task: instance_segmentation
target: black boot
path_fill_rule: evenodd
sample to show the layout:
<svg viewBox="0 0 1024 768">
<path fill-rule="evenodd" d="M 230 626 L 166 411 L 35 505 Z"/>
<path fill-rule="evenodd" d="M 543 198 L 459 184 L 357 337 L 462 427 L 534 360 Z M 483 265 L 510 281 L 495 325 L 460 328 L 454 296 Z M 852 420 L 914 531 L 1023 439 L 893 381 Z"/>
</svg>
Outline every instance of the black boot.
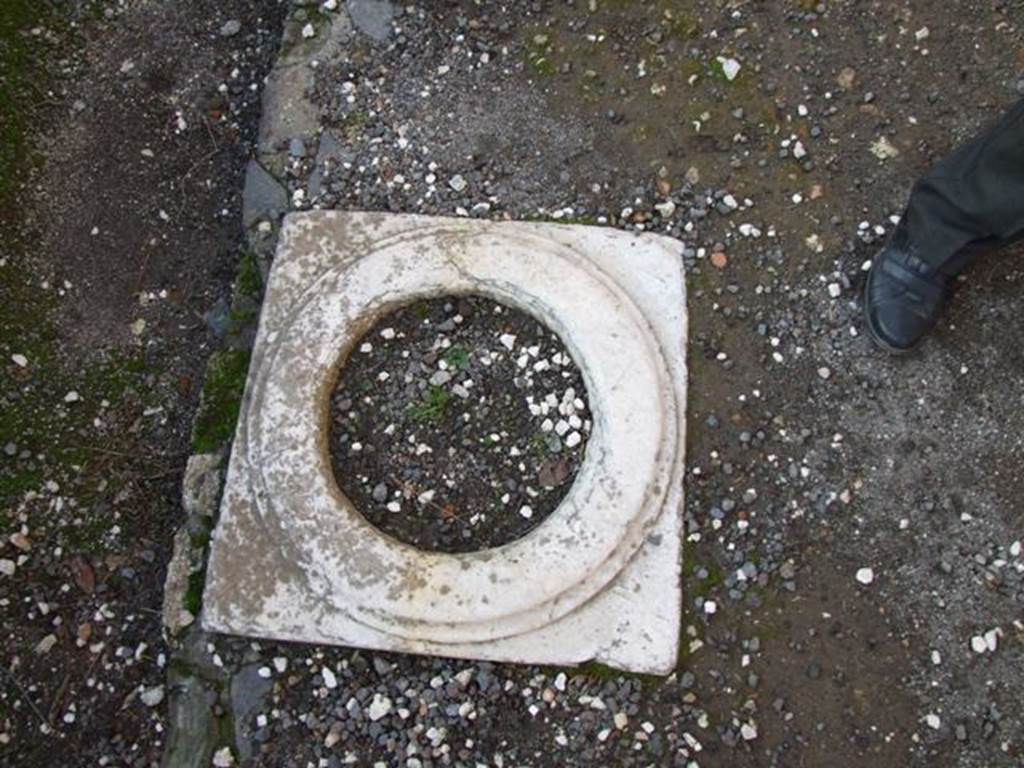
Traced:
<svg viewBox="0 0 1024 768">
<path fill-rule="evenodd" d="M 993 126 L 943 160 L 916 183 L 904 215 L 887 244 L 875 258 L 865 288 L 865 316 L 870 335 L 883 348 L 894 353 L 908 352 L 934 327 L 949 296 L 951 281 L 963 268 L 983 254 L 1017 240 L 1024 232 L 1024 101 L 1019 102 Z"/>
<path fill-rule="evenodd" d="M 874 260 L 868 276 L 865 291 L 865 317 L 868 330 L 876 344 L 887 351 L 898 354 L 912 350 L 935 325 L 949 295 L 948 279 L 918 255 L 918 247 L 911 240 L 904 221 L 901 221 L 891 238 Z"/>
</svg>

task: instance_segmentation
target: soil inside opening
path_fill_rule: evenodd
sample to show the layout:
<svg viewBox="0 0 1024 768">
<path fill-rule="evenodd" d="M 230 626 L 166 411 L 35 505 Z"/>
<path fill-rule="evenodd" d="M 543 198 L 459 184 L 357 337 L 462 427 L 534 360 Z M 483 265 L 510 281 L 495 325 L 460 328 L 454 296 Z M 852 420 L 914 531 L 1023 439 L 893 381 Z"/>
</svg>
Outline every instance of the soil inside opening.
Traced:
<svg viewBox="0 0 1024 768">
<path fill-rule="evenodd" d="M 473 296 L 430 299 L 408 305 L 382 318 L 353 348 L 331 397 L 330 448 L 334 473 L 341 490 L 374 526 L 400 540 L 427 551 L 468 552 L 500 546 L 522 537 L 550 515 L 566 495 L 582 463 L 591 426 L 583 377 L 559 336 L 528 314 L 486 298 Z"/>
</svg>

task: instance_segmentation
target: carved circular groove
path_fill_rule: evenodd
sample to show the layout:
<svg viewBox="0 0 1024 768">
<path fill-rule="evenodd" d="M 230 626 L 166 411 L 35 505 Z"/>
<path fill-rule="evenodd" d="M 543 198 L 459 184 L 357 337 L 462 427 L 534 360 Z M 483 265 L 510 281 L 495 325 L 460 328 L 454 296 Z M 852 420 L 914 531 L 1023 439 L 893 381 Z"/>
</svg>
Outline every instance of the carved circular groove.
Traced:
<svg viewBox="0 0 1024 768">
<path fill-rule="evenodd" d="M 516 635 L 545 625 L 571 612 L 602 590 L 631 559 L 661 511 L 677 449 L 677 403 L 663 355 L 643 314 L 606 274 L 571 249 L 532 235 L 500 238 L 492 233 L 452 232 L 440 227 L 385 240 L 368 253 L 335 258 L 336 267 L 318 279 L 267 343 L 260 371 L 252 383 L 247 446 L 250 465 L 258 469 L 254 489 L 260 516 L 279 542 L 285 557 L 302 563 L 326 609 L 340 611 L 376 630 L 409 639 L 448 643 L 478 642 Z M 528 535 L 500 548 L 462 554 L 427 553 L 388 538 L 371 525 L 337 490 L 326 448 L 327 400 L 338 366 L 365 330 L 394 306 L 422 298 L 459 293 L 485 295 L 534 315 L 559 335 L 582 370 L 595 420 L 586 456 L 572 489 L 555 512 Z"/>
</svg>

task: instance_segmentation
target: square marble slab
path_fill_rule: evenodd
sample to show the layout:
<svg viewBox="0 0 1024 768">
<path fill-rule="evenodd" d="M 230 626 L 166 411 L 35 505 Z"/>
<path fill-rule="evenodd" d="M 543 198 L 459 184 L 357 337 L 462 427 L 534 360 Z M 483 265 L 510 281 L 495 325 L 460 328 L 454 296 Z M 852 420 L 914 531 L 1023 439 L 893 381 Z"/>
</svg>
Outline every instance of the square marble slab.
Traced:
<svg viewBox="0 0 1024 768">
<path fill-rule="evenodd" d="M 667 674 L 675 668 L 680 638 L 687 320 L 680 243 L 666 237 L 607 228 L 366 213 L 319 211 L 286 216 L 269 280 L 210 556 L 202 619 L 207 630 L 257 637 L 474 659 L 568 665 L 593 660 L 634 672 Z M 530 313 L 559 334 L 583 373 L 594 423 L 584 462 L 570 491 L 552 515 L 527 535 L 502 547 L 457 555 L 422 551 L 387 537 L 370 524 L 337 489 L 327 451 L 328 398 L 349 351 L 375 320 L 406 302 L 449 294 L 484 295 Z"/>
</svg>

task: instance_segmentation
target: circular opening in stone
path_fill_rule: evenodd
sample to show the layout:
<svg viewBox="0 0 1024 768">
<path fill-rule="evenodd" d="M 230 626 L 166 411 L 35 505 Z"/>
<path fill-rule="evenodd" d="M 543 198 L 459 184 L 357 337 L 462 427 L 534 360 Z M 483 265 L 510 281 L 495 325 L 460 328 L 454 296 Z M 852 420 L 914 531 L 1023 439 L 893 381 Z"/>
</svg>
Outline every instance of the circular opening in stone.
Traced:
<svg viewBox="0 0 1024 768">
<path fill-rule="evenodd" d="M 487 298 L 470 296 L 422 300 L 398 309 L 379 320 L 353 347 L 331 396 L 329 438 L 332 467 L 338 486 L 356 508 L 379 530 L 422 550 L 458 553 L 498 547 L 522 537 L 552 513 L 567 494 L 583 461 L 592 424 L 582 374 L 558 335 L 530 315 Z"/>
</svg>

